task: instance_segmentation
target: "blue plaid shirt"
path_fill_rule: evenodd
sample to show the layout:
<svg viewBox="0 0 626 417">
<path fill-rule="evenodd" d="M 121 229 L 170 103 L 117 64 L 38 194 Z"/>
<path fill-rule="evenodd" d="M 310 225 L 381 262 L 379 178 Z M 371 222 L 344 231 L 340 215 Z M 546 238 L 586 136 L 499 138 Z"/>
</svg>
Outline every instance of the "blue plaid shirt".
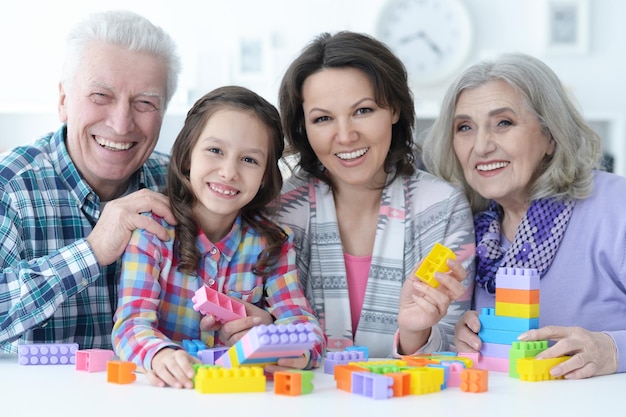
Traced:
<svg viewBox="0 0 626 417">
<path fill-rule="evenodd" d="M 81 349 L 96 348 L 111 349 L 111 333 L 117 300 L 117 290 L 121 264 L 120 260 L 106 267 L 100 267 L 86 239 L 101 215 L 101 202 L 93 190 L 81 176 L 71 160 L 65 145 L 66 130 L 64 126 L 55 133 L 47 135 L 31 145 L 18 147 L 0 156 L 0 351 L 17 353 L 17 343 L 78 343 Z M 131 180 L 128 193 L 144 187 L 159 192 L 165 185 L 169 156 L 155 152 Z"/>
</svg>

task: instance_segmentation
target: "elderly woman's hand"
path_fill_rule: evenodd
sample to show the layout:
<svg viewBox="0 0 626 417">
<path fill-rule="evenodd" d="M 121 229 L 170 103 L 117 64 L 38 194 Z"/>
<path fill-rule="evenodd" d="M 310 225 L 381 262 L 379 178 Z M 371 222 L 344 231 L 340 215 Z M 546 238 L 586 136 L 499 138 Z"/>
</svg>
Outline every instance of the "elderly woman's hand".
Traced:
<svg viewBox="0 0 626 417">
<path fill-rule="evenodd" d="M 562 356 L 571 356 L 571 358 L 551 368 L 550 373 L 554 378 L 562 376 L 567 379 L 578 379 L 615 373 L 618 367 L 617 348 L 611 336 L 602 332 L 592 332 L 579 327 L 546 326 L 542 328 L 531 330 L 519 336 L 519 340 L 527 341 L 546 340 L 557 341 L 554 345 L 537 355 L 537 359 L 555 358 Z"/>
<path fill-rule="evenodd" d="M 467 274 L 461 263 L 454 260 L 447 260 L 450 271 L 446 273 L 435 273 L 435 278 L 440 284 L 438 288 L 434 288 L 418 279 L 414 274 L 407 278 L 401 290 L 398 319 L 399 333 L 399 349 L 406 354 L 411 354 L 415 352 L 425 344 L 430 334 L 430 329 L 446 316 L 450 304 L 465 293 L 465 288 L 462 283 Z"/>
</svg>

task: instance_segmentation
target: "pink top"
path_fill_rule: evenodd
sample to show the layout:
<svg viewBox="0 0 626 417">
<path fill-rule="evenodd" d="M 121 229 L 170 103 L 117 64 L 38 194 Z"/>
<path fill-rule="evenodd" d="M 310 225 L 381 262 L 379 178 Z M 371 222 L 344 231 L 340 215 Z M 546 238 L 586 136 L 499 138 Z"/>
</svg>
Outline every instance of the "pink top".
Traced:
<svg viewBox="0 0 626 417">
<path fill-rule="evenodd" d="M 344 253 L 344 258 L 346 271 L 352 321 L 352 330 L 354 338 L 359 321 L 364 299 L 365 292 L 367 284 L 372 256 L 355 256 Z"/>
</svg>

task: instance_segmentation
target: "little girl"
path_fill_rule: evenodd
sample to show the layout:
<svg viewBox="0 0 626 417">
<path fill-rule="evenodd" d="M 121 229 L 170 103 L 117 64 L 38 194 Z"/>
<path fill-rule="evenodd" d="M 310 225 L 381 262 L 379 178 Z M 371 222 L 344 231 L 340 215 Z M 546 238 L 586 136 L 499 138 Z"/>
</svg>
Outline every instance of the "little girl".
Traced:
<svg viewBox="0 0 626 417">
<path fill-rule="evenodd" d="M 180 348 L 182 341 L 200 339 L 210 347 L 221 345 L 231 346 L 249 329 L 258 324 L 311 322 L 320 340 L 308 355 L 294 359 L 281 359 L 278 364 L 301 369 L 319 366 L 324 346 L 322 332 L 298 282 L 292 236 L 289 229 L 279 227 L 269 219 L 265 207 L 279 196 L 282 178 L 278 163 L 284 148 L 283 135 L 278 112 L 274 106 L 247 88 L 230 86 L 216 89 L 198 100 L 188 113 L 183 127 L 173 145 L 166 192 L 178 223 L 173 226 L 156 217 L 169 232 L 170 239 L 164 242 L 145 230 L 135 230 L 123 258 L 120 295 L 112 336 L 114 349 L 120 359 L 132 361 L 146 370 L 148 379 L 153 385 L 191 388 L 195 358 Z M 244 301 L 247 316 L 222 325 L 215 320 L 209 326 L 212 331 L 200 331 L 200 314 L 193 309 L 193 294 L 203 285 Z"/>
</svg>

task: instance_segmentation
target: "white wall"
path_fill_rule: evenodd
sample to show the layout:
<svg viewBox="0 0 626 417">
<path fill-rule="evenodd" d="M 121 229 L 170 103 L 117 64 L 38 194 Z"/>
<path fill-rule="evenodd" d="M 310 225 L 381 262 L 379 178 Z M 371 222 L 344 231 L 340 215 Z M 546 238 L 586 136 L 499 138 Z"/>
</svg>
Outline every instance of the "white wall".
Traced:
<svg viewBox="0 0 626 417">
<path fill-rule="evenodd" d="M 375 34 L 377 15 L 388 0 L 317 0 L 313 2 L 294 0 L 91 0 L 87 2 L 41 0 L 21 2 L 0 0 L 0 149 L 27 142 L 58 127 L 56 115 L 57 85 L 67 27 L 87 13 L 95 10 L 126 8 L 142 13 L 167 30 L 178 43 L 182 55 L 184 68 L 177 95 L 173 100 L 164 125 L 158 149 L 168 152 L 189 106 L 204 93 L 222 84 L 240 84 L 248 86 L 274 103 L 281 74 L 290 61 L 311 38 L 321 32 L 345 29 Z M 582 54 L 560 55 L 546 51 L 545 18 L 547 5 L 555 0 L 463 0 L 473 20 L 475 34 L 472 55 L 467 63 L 502 52 L 515 51 L 525 52 L 541 58 L 554 69 L 576 98 L 586 116 L 597 124 L 604 135 L 606 147 L 616 155 L 616 172 L 626 175 L 626 151 L 624 130 L 626 79 L 622 76 L 626 71 L 626 56 L 624 52 L 626 2 L 619 0 L 568 0 L 586 2 L 589 6 L 589 49 Z M 257 40 L 264 49 L 260 69 L 255 75 L 238 72 L 240 41 Z M 414 90 L 419 112 L 424 118 L 433 118 L 448 80 L 435 85 Z"/>
</svg>

